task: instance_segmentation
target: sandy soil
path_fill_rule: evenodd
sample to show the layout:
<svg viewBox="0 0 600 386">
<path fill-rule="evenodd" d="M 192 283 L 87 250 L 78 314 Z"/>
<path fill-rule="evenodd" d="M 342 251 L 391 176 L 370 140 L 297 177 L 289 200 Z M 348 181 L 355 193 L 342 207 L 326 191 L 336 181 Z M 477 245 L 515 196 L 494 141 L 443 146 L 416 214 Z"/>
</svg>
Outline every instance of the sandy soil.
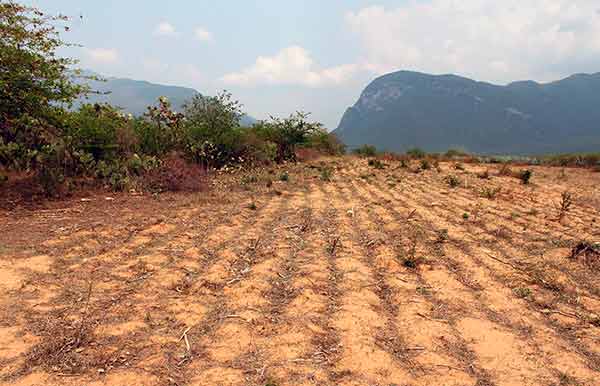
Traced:
<svg viewBox="0 0 600 386">
<path fill-rule="evenodd" d="M 169 194 L 156 197 L 120 195 L 54 203 L 45 209 L 8 211 L 0 216 L 0 385 L 394 385 L 583 385 L 600 385 L 600 260 L 592 256 L 570 256 L 579 241 L 600 242 L 600 174 L 584 170 L 535 167 L 531 184 L 523 186 L 517 178 L 497 176 L 497 166 L 469 164 L 459 171 L 452 162 L 416 174 L 417 162 L 406 168 L 391 160 L 383 170 L 370 167 L 365 160 L 347 157 L 288 167 L 290 181 L 278 181 L 278 173 L 217 178 L 213 190 L 196 194 Z M 572 192 L 572 205 L 560 215 L 561 193 Z M 331 182 L 320 179 L 322 167 L 333 170 Z M 447 176 L 455 175 L 461 184 L 452 188 Z M 489 169 L 491 179 L 480 178 L 478 174 Z M 265 182 L 269 177 L 276 181 L 270 187 Z"/>
</svg>

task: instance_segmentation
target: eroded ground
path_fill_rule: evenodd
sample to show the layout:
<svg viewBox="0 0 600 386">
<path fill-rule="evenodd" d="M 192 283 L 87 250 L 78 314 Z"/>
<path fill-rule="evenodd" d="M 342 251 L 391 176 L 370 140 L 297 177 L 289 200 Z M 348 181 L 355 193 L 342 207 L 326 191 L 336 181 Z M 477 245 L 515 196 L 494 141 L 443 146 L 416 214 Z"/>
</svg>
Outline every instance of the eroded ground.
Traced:
<svg viewBox="0 0 600 386">
<path fill-rule="evenodd" d="M 517 178 L 497 176 L 495 165 L 468 165 L 457 171 L 451 162 L 418 174 L 394 161 L 384 169 L 369 167 L 366 160 L 350 158 L 289 167 L 289 181 L 278 181 L 279 170 L 270 176 L 277 182 L 268 188 L 265 182 L 269 175 L 221 178 L 214 190 L 193 195 L 121 196 L 55 204 L 47 210 L 7 212 L 0 221 L 0 383 L 10 385 L 566 385 L 600 385 L 600 268 L 593 259 L 568 258 L 578 241 L 600 241 L 600 174 L 578 169 L 535 168 L 531 185 L 522 185 Z M 558 221 L 562 192 L 573 192 L 573 205 Z M 461 186 L 451 188 L 447 176 L 457 175 Z M 331 181 L 324 181 L 322 167 L 332 168 Z M 476 175 L 487 168 L 492 176 L 488 181 Z"/>
</svg>

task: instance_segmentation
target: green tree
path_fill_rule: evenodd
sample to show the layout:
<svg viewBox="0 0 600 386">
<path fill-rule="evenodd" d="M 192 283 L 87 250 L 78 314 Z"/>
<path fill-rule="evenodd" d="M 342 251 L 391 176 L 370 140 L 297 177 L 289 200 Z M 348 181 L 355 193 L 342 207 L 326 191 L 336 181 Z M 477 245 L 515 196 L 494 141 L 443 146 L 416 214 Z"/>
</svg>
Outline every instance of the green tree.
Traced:
<svg viewBox="0 0 600 386">
<path fill-rule="evenodd" d="M 216 96 L 205 96 L 198 94 L 184 105 L 184 113 L 187 136 L 187 149 L 194 159 L 207 167 L 220 166 L 230 161 L 236 161 L 234 158 L 239 156 L 242 147 L 240 138 L 242 131 L 240 125 L 240 119 L 242 115 L 242 106 L 237 100 L 233 100 L 230 93 L 224 91 Z"/>
<path fill-rule="evenodd" d="M 60 31 L 68 31 L 67 16 L 50 16 L 33 7 L 21 5 L 11 1 L 2 1 L 0 5 L 0 146 L 15 146 L 31 150 L 39 150 L 46 144 L 53 143 L 60 135 L 65 112 L 64 106 L 72 103 L 74 99 L 88 90 L 85 85 L 77 84 L 72 81 L 76 73 L 71 67 L 77 62 L 72 59 L 59 57 L 57 49 L 69 45 L 60 38 Z"/>
<path fill-rule="evenodd" d="M 276 162 L 280 162 L 289 160 L 296 161 L 296 156 L 295 152 L 298 146 L 309 144 L 311 138 L 320 133 L 324 132 L 322 124 L 315 122 L 308 122 L 309 113 L 298 112 L 285 119 L 272 118 L 270 122 L 263 122 L 255 126 L 255 128 L 265 140 L 275 143 L 277 146 Z"/>
</svg>

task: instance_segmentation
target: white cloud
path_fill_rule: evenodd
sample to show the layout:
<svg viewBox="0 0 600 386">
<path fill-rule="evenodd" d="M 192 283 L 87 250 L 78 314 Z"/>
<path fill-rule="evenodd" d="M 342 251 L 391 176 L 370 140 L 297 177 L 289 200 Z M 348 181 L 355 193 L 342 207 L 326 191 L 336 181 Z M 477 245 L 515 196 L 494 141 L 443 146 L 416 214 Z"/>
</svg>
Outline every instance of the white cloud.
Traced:
<svg viewBox="0 0 600 386">
<path fill-rule="evenodd" d="M 358 66 L 352 64 L 348 64 L 322 69 L 316 69 L 309 52 L 300 46 L 290 46 L 282 50 L 274 56 L 259 56 L 256 60 L 253 66 L 246 68 L 239 72 L 231 73 L 222 77 L 222 81 L 229 84 L 244 85 L 252 85 L 264 83 L 271 84 L 285 84 L 300 85 L 314 87 L 333 84 L 340 84 L 347 80 L 358 70 Z"/>
<path fill-rule="evenodd" d="M 569 73 L 584 71 L 595 71 L 592 65 L 600 66 L 600 15 L 596 12 L 598 0 L 459 0 L 432 0 L 427 2 L 411 1 L 405 5 L 392 9 L 376 6 L 368 7 L 346 14 L 346 21 L 359 38 L 364 49 L 364 66 L 379 74 L 400 69 L 410 69 L 438 73 L 458 73 L 487 80 L 500 81 L 528 78 L 547 80 Z M 586 64 L 591 68 L 575 67 Z"/>
<path fill-rule="evenodd" d="M 93 49 L 85 48 L 84 47 L 84 51 L 89 61 L 95 63 L 108 64 L 112 64 L 117 62 L 119 57 L 117 49 L 97 48 Z"/>
<path fill-rule="evenodd" d="M 194 35 L 197 40 L 205 42 L 212 42 L 213 40 L 213 36 L 211 32 L 202 27 L 196 27 L 194 31 Z"/>
<path fill-rule="evenodd" d="M 175 36 L 177 33 L 175 27 L 171 24 L 168 22 L 164 21 L 160 23 L 159 23 L 155 29 L 155 34 L 161 36 Z"/>
</svg>

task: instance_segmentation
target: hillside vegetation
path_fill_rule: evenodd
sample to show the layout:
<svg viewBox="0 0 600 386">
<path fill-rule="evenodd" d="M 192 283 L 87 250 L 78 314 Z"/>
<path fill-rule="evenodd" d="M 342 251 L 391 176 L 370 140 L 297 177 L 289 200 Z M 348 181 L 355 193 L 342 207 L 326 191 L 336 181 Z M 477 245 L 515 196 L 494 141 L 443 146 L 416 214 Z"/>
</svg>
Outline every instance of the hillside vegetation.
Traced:
<svg viewBox="0 0 600 386">
<path fill-rule="evenodd" d="M 75 60 L 58 56 L 58 50 L 68 45 L 62 41 L 60 32 L 68 31 L 68 18 L 48 16 L 38 9 L 4 1 L 0 5 L 0 102 L 0 183 L 4 185 L 30 186 L 29 195 L 42 194 L 48 196 L 62 195 L 83 185 L 104 185 L 114 190 L 147 190 L 154 191 L 198 189 L 202 182 L 202 174 L 215 169 L 229 169 L 241 166 L 262 165 L 296 160 L 298 149 L 305 148 L 329 154 L 343 153 L 343 146 L 318 123 L 309 121 L 306 113 L 297 113 L 286 119 L 273 119 L 247 127 L 241 127 L 242 107 L 227 91 L 213 97 L 190 93 L 182 108 L 174 109 L 168 98 L 162 96 L 140 116 L 134 116 L 105 103 L 83 104 L 74 110 L 70 108 L 84 95 L 99 95 L 89 84 L 98 84 L 98 79 L 74 69 Z"/>
</svg>

